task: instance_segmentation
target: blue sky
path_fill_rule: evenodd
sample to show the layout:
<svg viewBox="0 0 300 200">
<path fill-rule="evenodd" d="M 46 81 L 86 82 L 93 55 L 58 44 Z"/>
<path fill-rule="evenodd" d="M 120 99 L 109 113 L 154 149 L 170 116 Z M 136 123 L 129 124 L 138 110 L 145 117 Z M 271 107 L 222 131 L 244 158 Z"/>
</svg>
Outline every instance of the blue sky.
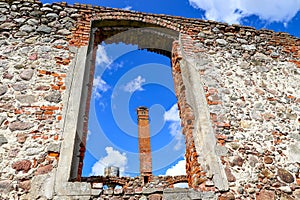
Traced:
<svg viewBox="0 0 300 200">
<path fill-rule="evenodd" d="M 150 52 L 137 50 L 136 46 L 132 45 L 116 44 L 108 45 L 104 43 L 98 48 L 97 57 L 97 65 L 95 76 L 89 123 L 89 135 L 83 175 L 101 174 L 105 165 L 116 165 L 120 167 L 123 175 L 138 176 L 138 158 L 137 133 L 135 108 L 142 105 L 150 107 L 151 129 L 151 141 L 153 153 L 153 166 L 155 175 L 164 174 L 172 175 L 184 173 L 185 162 L 184 157 L 184 143 L 183 138 L 180 134 L 180 122 L 178 116 L 169 59 L 163 56 Z M 194 18 L 208 19 L 223 22 L 252 26 L 258 29 L 264 28 L 273 30 L 277 32 L 287 32 L 300 38 L 299 28 L 300 24 L 300 0 L 194 0 L 153 0 L 149 1 L 117 0 L 66 0 L 70 5 L 74 2 L 132 10 L 150 13 L 164 14 Z M 51 0 L 42 0 L 43 3 L 58 2 Z"/>
</svg>

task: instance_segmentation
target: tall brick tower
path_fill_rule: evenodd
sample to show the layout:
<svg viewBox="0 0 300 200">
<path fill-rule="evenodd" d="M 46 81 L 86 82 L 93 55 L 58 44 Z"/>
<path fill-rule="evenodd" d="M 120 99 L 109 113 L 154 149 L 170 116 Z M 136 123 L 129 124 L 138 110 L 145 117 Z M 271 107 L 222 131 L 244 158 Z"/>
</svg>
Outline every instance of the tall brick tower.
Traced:
<svg viewBox="0 0 300 200">
<path fill-rule="evenodd" d="M 148 182 L 152 174 L 152 159 L 151 150 L 150 137 L 149 116 L 148 109 L 145 107 L 139 107 L 137 108 L 138 126 L 138 136 L 139 146 L 140 166 L 140 175 L 144 177 L 144 182 Z"/>
</svg>

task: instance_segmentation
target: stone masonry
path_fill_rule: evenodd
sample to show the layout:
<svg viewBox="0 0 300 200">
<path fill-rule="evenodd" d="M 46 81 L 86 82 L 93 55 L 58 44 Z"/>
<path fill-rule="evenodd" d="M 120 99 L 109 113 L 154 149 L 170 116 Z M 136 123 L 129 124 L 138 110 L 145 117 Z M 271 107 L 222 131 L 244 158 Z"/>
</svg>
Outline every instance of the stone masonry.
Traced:
<svg viewBox="0 0 300 200">
<path fill-rule="evenodd" d="M 43 4 L 36 0 L 1 0 L 0 5 L 0 176 L 0 199 L 169 199 L 219 199 L 296 200 L 300 198 L 300 40 L 285 33 L 278 33 L 268 30 L 256 30 L 250 27 L 172 16 L 150 14 L 81 4 L 69 5 L 65 3 Z M 82 161 L 84 157 L 87 119 L 84 114 L 88 111 L 92 77 L 96 46 L 104 39 L 96 35 L 105 29 L 111 30 L 111 35 L 121 27 L 126 28 L 150 27 L 161 28 L 176 32 L 170 49 L 161 48 L 162 42 L 149 50 L 169 56 L 172 64 L 172 71 L 183 131 L 186 142 L 186 163 L 187 176 L 179 177 L 154 177 L 146 185 L 139 177 L 133 178 L 81 177 Z M 175 183 L 186 182 L 190 185 L 188 189 L 173 188 Z M 112 186 L 107 189 L 102 188 L 105 184 Z M 128 43 L 137 41 L 128 39 Z M 144 44 L 141 38 L 139 45 Z"/>
</svg>

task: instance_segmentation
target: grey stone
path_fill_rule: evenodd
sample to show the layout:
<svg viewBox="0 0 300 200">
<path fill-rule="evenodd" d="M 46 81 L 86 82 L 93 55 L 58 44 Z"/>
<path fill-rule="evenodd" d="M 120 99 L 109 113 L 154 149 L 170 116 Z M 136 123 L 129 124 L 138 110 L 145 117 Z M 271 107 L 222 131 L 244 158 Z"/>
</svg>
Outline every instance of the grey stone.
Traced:
<svg viewBox="0 0 300 200">
<path fill-rule="evenodd" d="M 1 180 L 0 183 L 0 192 L 7 192 L 7 193 L 13 190 L 13 187 L 12 180 Z"/>
<path fill-rule="evenodd" d="M 71 34 L 71 32 L 70 31 L 66 29 L 61 29 L 63 30 L 59 30 L 58 33 L 58 34 L 67 35 Z"/>
<path fill-rule="evenodd" d="M 24 18 L 18 18 L 13 20 L 16 21 L 18 23 L 23 23 L 27 20 Z"/>
<path fill-rule="evenodd" d="M 4 15 L 0 15 L 0 22 L 2 22 L 6 21 L 7 17 Z"/>
<path fill-rule="evenodd" d="M 43 199 L 41 198 L 48 199 L 53 199 L 53 192 L 54 178 L 55 176 L 52 171 L 51 173 L 35 176 L 33 177 L 29 194 L 30 194 L 30 199 Z"/>
<path fill-rule="evenodd" d="M 216 146 L 215 149 L 216 154 L 219 156 L 223 156 L 227 155 L 228 151 L 228 148 L 224 146 Z"/>
<path fill-rule="evenodd" d="M 163 199 L 166 200 L 190 200 L 190 199 L 188 195 L 188 189 L 179 188 L 176 188 L 172 189 L 165 189 L 163 192 Z"/>
<path fill-rule="evenodd" d="M 35 70 L 30 69 L 27 69 L 23 70 L 20 74 L 20 78 L 24 80 L 28 81 L 32 78 L 34 71 Z"/>
<path fill-rule="evenodd" d="M 35 17 L 39 17 L 44 14 L 42 13 L 44 12 L 42 12 L 38 10 L 35 10 L 31 12 L 30 11 L 29 15 Z"/>
<path fill-rule="evenodd" d="M 27 130 L 33 127 L 34 125 L 31 123 L 19 121 L 14 121 L 10 123 L 9 126 L 9 127 L 11 131 L 20 130 Z"/>
<path fill-rule="evenodd" d="M 9 30 L 13 29 L 14 26 L 15 28 L 16 24 L 10 22 L 6 22 L 1 24 L 0 25 L 0 30 Z"/>
<path fill-rule="evenodd" d="M 219 45 L 224 46 L 228 45 L 227 44 L 227 41 L 223 39 L 217 39 L 216 41 Z"/>
<path fill-rule="evenodd" d="M 47 16 L 45 17 L 52 19 L 58 18 L 59 16 L 55 13 L 49 13 L 45 15 Z"/>
<path fill-rule="evenodd" d="M 44 12 L 52 12 L 54 10 L 52 8 L 48 7 L 42 7 L 40 10 Z"/>
<path fill-rule="evenodd" d="M 237 38 L 237 41 L 243 44 L 247 44 L 248 43 L 247 40 L 243 39 L 244 38 L 240 39 L 242 38 Z"/>
<path fill-rule="evenodd" d="M 7 86 L 0 86 L 0 96 L 4 95 L 7 91 Z"/>
<path fill-rule="evenodd" d="M 300 163 L 300 144 L 299 142 L 296 144 L 292 144 L 288 146 L 288 158 L 291 160 L 289 161 L 296 162 Z"/>
<path fill-rule="evenodd" d="M 0 146 L 4 145 L 2 144 L 7 144 L 8 142 L 8 141 L 4 136 L 3 134 L 0 134 Z"/>
<path fill-rule="evenodd" d="M 256 50 L 256 46 L 253 44 L 251 45 L 242 45 L 242 48 L 245 50 L 249 51 Z"/>
<path fill-rule="evenodd" d="M 29 19 L 26 23 L 30 25 L 35 26 L 39 24 L 39 21 L 35 19 Z"/>
<path fill-rule="evenodd" d="M 47 148 L 47 151 L 50 152 L 60 152 L 60 144 L 55 144 L 51 143 Z"/>
<path fill-rule="evenodd" d="M 47 33 L 51 33 L 52 30 L 53 29 L 45 25 L 40 25 L 42 26 L 39 26 L 37 30 L 38 32 Z"/>
<path fill-rule="evenodd" d="M 37 102 L 38 98 L 36 96 L 32 95 L 17 95 L 16 98 L 19 102 L 27 104 L 31 104 Z"/>
<path fill-rule="evenodd" d="M 50 102 L 58 103 L 62 100 L 61 95 L 61 93 L 57 91 L 53 91 L 53 92 L 46 96 L 45 99 L 46 100 Z"/>
<path fill-rule="evenodd" d="M 0 127 L 6 119 L 6 117 L 4 116 L 0 116 Z"/>
<path fill-rule="evenodd" d="M 12 86 L 15 91 L 23 91 L 27 89 L 28 87 L 28 85 L 23 83 L 15 83 L 17 84 L 13 84 Z"/>
</svg>

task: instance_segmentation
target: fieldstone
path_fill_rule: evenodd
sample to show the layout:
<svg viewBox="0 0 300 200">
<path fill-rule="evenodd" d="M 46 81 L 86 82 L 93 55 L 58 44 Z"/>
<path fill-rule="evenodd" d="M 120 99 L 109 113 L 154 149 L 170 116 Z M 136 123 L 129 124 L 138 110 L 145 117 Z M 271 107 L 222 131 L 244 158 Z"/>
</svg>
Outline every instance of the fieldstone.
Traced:
<svg viewBox="0 0 300 200">
<path fill-rule="evenodd" d="M 291 161 L 300 163 L 300 146 L 299 142 L 296 144 L 292 144 L 288 146 L 288 156 Z"/>
<path fill-rule="evenodd" d="M 236 180 L 236 178 L 232 173 L 229 167 L 227 167 L 226 166 L 225 171 L 227 178 L 228 182 L 235 182 Z"/>
<path fill-rule="evenodd" d="M 60 146 L 61 145 L 52 143 L 47 147 L 47 151 L 50 152 L 60 152 Z"/>
<path fill-rule="evenodd" d="M 7 193 L 13 190 L 13 187 L 12 180 L 1 180 L 0 183 L 0 192 L 7 192 Z"/>
<path fill-rule="evenodd" d="M 37 60 L 38 56 L 37 53 L 35 53 L 31 55 L 27 58 L 30 60 L 34 60 L 32 61 Z"/>
<path fill-rule="evenodd" d="M 258 159 L 254 156 L 249 156 L 249 164 L 251 167 L 255 167 L 258 162 Z"/>
<path fill-rule="evenodd" d="M 296 199 L 300 199 L 300 189 L 296 189 L 293 193 L 293 195 L 294 195 Z"/>
<path fill-rule="evenodd" d="M 280 200 L 297 200 L 295 199 L 289 195 L 282 193 L 284 194 L 281 194 Z"/>
<path fill-rule="evenodd" d="M 159 194 L 152 194 L 148 196 L 148 200 L 162 200 L 162 196 Z"/>
<path fill-rule="evenodd" d="M 268 169 L 266 168 L 262 170 L 261 174 L 263 174 L 266 178 L 270 179 L 274 177 L 274 173 L 273 173 Z"/>
<path fill-rule="evenodd" d="M 7 22 L 0 24 L 0 30 L 9 30 L 13 29 L 14 26 L 15 28 L 16 24 L 15 23 Z"/>
<path fill-rule="evenodd" d="M 43 166 L 38 168 L 35 174 L 37 175 L 49 173 L 51 170 L 52 172 L 53 167 L 50 163 L 49 165 Z"/>
<path fill-rule="evenodd" d="M 20 78 L 27 81 L 31 79 L 33 75 L 34 71 L 35 70 L 30 69 L 27 69 L 23 70 L 20 74 Z"/>
<path fill-rule="evenodd" d="M 16 170 L 17 171 L 21 171 L 28 172 L 30 170 L 31 166 L 31 161 L 27 160 L 20 160 L 22 161 L 18 161 L 12 164 L 12 168 Z"/>
<path fill-rule="evenodd" d="M 21 24 L 25 22 L 27 20 L 24 18 L 18 18 L 13 20 L 17 22 L 17 23 L 21 23 Z"/>
<path fill-rule="evenodd" d="M 35 90 L 39 90 L 44 91 L 50 90 L 50 86 L 39 85 L 41 86 L 37 86 L 35 89 Z"/>
<path fill-rule="evenodd" d="M 33 127 L 34 125 L 31 123 L 19 121 L 14 121 L 9 124 L 9 128 L 11 131 L 22 130 L 27 130 Z"/>
<path fill-rule="evenodd" d="M 277 174 L 279 178 L 283 181 L 287 183 L 291 183 L 294 182 L 294 178 L 292 174 L 286 170 L 281 168 L 280 167 L 277 171 Z"/>
<path fill-rule="evenodd" d="M 35 19 L 31 18 L 32 19 L 28 19 L 26 23 L 30 25 L 35 26 L 39 24 L 39 21 Z"/>
<path fill-rule="evenodd" d="M 7 86 L 0 86 L 0 96 L 4 95 L 7 91 Z"/>
<path fill-rule="evenodd" d="M 244 162 L 244 160 L 239 156 L 235 156 L 235 157 L 232 162 L 232 164 L 231 162 L 232 166 L 238 166 L 242 167 L 242 166 Z"/>
<path fill-rule="evenodd" d="M 29 191 L 30 190 L 31 182 L 30 180 L 24 180 L 25 181 L 22 181 L 19 183 L 19 187 L 26 191 Z"/>
<path fill-rule="evenodd" d="M 57 91 L 55 91 L 45 97 L 45 101 L 46 100 L 50 102 L 58 103 L 62 100 L 61 97 L 61 93 Z"/>
<path fill-rule="evenodd" d="M 37 102 L 38 99 L 37 96 L 31 95 L 16 95 L 16 99 L 21 103 L 26 104 L 31 104 Z"/>
<path fill-rule="evenodd" d="M 288 186 L 283 186 L 279 187 L 280 190 L 286 193 L 291 193 L 292 191 L 290 187 Z"/>
<path fill-rule="evenodd" d="M 66 29 L 61 29 L 63 30 L 59 30 L 58 33 L 59 34 L 64 35 L 68 35 L 72 33 L 70 31 Z"/>
<path fill-rule="evenodd" d="M 25 142 L 27 138 L 27 134 L 23 133 L 18 133 L 17 136 L 17 141 L 22 144 L 25 143 Z"/>
<path fill-rule="evenodd" d="M 219 45 L 224 46 L 228 45 L 227 44 L 227 41 L 223 39 L 217 39 L 216 41 Z"/>
<path fill-rule="evenodd" d="M 47 26 L 42 24 L 42 25 L 37 28 L 37 31 L 40 32 L 45 33 L 49 33 L 47 34 L 51 33 L 52 30 L 53 29 Z"/>
<path fill-rule="evenodd" d="M 259 192 L 260 193 L 256 195 L 256 200 L 275 200 L 275 195 L 274 191 L 262 190 Z"/>
<path fill-rule="evenodd" d="M 20 30 L 26 32 L 32 32 L 36 29 L 35 28 L 29 25 L 24 25 L 20 27 Z"/>
<path fill-rule="evenodd" d="M 249 51 L 256 50 L 256 46 L 253 44 L 251 45 L 242 45 L 242 48 L 245 50 Z"/>
<path fill-rule="evenodd" d="M 45 17 L 52 19 L 58 18 L 59 16 L 55 13 L 49 13 L 45 15 L 47 16 Z"/>
<path fill-rule="evenodd" d="M 28 85 L 23 83 L 15 83 L 17 84 L 13 84 L 12 87 L 15 91 L 23 91 L 27 89 L 28 87 Z"/>
<path fill-rule="evenodd" d="M 273 162 L 273 158 L 269 156 L 265 156 L 264 158 L 264 162 L 267 164 L 272 164 Z"/>
<path fill-rule="evenodd" d="M 219 200 L 235 200 L 235 197 L 233 193 L 229 192 L 228 193 L 222 194 L 219 198 Z"/>
<path fill-rule="evenodd" d="M 0 134 L 0 148 L 3 144 L 7 144 L 8 142 L 6 138 L 5 138 L 3 134 Z"/>
</svg>

